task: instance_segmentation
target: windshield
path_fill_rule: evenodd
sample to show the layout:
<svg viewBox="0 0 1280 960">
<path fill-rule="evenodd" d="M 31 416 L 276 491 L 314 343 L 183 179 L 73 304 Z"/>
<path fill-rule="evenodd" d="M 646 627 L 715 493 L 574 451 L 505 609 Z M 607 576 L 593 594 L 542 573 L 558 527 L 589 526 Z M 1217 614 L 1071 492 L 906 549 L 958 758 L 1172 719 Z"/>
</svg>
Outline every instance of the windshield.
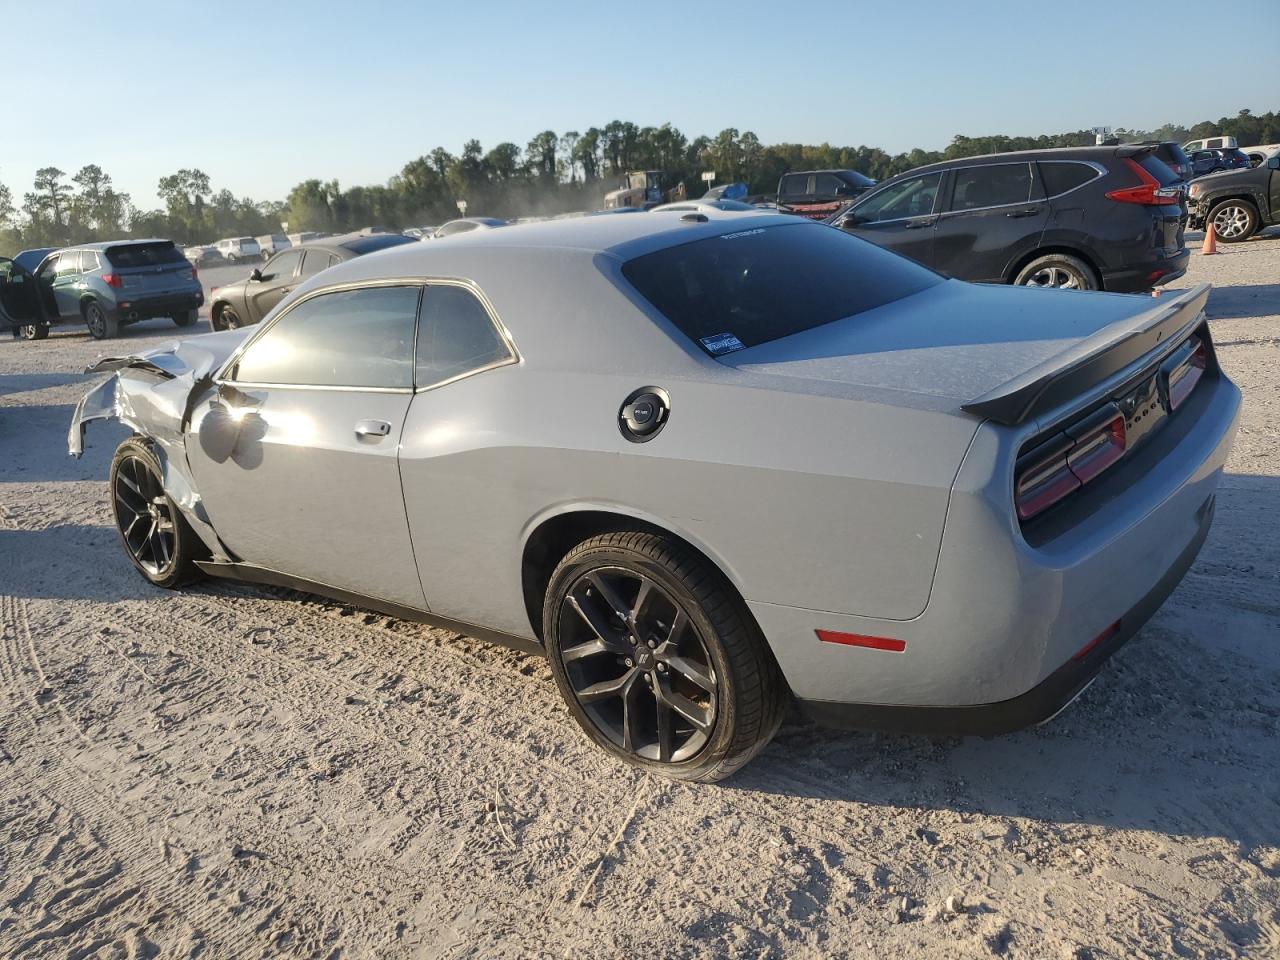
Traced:
<svg viewBox="0 0 1280 960">
<path fill-rule="evenodd" d="M 744 230 L 671 247 L 635 258 L 622 267 L 623 274 L 642 296 L 709 355 L 717 356 L 781 338 L 866 311 L 913 294 L 943 281 L 940 276 L 913 262 L 826 225 L 798 222 Z"/>
<path fill-rule="evenodd" d="M 843 171 L 838 175 L 845 183 L 860 189 L 865 189 L 875 185 L 876 181 L 855 171 Z"/>
</svg>

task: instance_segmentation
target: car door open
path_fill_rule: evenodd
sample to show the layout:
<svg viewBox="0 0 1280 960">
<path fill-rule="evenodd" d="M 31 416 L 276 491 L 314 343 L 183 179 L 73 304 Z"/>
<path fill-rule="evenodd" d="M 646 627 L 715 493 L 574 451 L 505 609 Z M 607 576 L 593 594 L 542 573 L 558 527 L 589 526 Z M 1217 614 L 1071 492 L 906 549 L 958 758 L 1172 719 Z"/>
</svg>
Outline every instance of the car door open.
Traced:
<svg viewBox="0 0 1280 960">
<path fill-rule="evenodd" d="M 334 587 L 420 609 L 426 607 L 410 543 L 398 465 L 400 436 L 413 393 L 414 338 L 420 286 L 400 283 L 321 292 L 301 300 L 274 319 L 231 360 L 210 395 L 196 406 L 186 438 L 187 453 L 207 511 L 227 547 L 241 560 Z"/>
</svg>

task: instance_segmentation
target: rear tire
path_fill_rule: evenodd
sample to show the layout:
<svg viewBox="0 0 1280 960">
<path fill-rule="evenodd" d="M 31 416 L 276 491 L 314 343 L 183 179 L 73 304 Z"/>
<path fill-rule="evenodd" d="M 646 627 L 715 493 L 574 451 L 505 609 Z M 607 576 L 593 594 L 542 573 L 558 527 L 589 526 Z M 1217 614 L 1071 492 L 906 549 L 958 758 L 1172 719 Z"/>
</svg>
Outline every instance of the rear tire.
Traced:
<svg viewBox="0 0 1280 960">
<path fill-rule="evenodd" d="M 162 588 L 172 589 L 200 575 L 194 561 L 208 555 L 205 547 L 163 489 L 161 466 L 148 441 L 135 435 L 126 440 L 117 448 L 111 464 L 109 478 L 113 516 L 121 542 L 136 569 L 151 583 Z"/>
<path fill-rule="evenodd" d="M 83 305 L 82 310 L 86 325 L 92 337 L 99 340 L 115 338 L 119 332 L 119 322 L 117 317 L 107 311 L 95 300 L 89 300 Z"/>
<path fill-rule="evenodd" d="M 1236 243 L 1248 240 L 1258 231 L 1260 219 L 1256 207 L 1246 200 L 1229 199 L 1216 204 L 1211 210 L 1208 216 L 1208 223 L 1213 225 L 1217 239 L 1225 243 Z"/>
<path fill-rule="evenodd" d="M 19 327 L 17 331 L 18 335 L 21 339 L 31 341 L 48 339 L 50 328 L 49 324 L 27 324 Z"/>
<path fill-rule="evenodd" d="M 1065 254 L 1054 253 L 1038 257 L 1029 262 L 1016 276 L 1013 284 L 1058 289 L 1098 290 L 1100 285 L 1091 267 L 1081 259 Z"/>
<path fill-rule="evenodd" d="M 682 780 L 709 782 L 728 777 L 748 762 L 777 733 L 790 701 L 789 691 L 764 638 L 741 598 L 716 567 L 687 545 L 666 536 L 639 532 L 615 532 L 594 537 L 578 545 L 561 560 L 550 578 L 543 610 L 543 631 L 555 680 L 573 716 L 591 740 L 615 757 L 647 771 Z"/>
<path fill-rule="evenodd" d="M 193 309 L 192 310 L 181 312 L 172 317 L 174 324 L 182 328 L 193 326 L 198 320 L 198 311 Z"/>
</svg>

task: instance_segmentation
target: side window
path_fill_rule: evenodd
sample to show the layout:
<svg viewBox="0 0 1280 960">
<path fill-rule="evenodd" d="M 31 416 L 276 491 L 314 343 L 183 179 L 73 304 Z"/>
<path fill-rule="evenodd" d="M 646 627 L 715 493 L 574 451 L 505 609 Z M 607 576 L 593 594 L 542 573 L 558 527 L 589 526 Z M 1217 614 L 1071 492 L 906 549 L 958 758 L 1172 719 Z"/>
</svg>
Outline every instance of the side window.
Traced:
<svg viewBox="0 0 1280 960">
<path fill-rule="evenodd" d="M 301 253 L 294 251 L 286 251 L 273 258 L 262 268 L 263 280 L 283 280 L 292 278 L 301 259 Z"/>
<path fill-rule="evenodd" d="M 882 190 L 856 206 L 854 212 L 864 221 L 876 222 L 925 216 L 933 212 L 942 177 L 942 172 L 935 172 L 903 181 Z"/>
<path fill-rule="evenodd" d="M 420 289 L 417 285 L 361 288 L 318 295 L 299 304 L 284 314 L 248 347 L 237 363 L 234 379 L 242 382 L 297 385 L 391 388 L 411 388 L 412 382 L 414 329 Z"/>
<path fill-rule="evenodd" d="M 823 196 L 836 196 L 843 183 L 838 177 L 832 174 L 817 174 L 815 177 L 815 186 L 814 191 L 816 195 Z"/>
<path fill-rule="evenodd" d="M 807 190 L 809 178 L 809 174 L 792 174 L 784 177 L 782 193 L 785 196 L 791 196 L 804 195 L 808 192 Z"/>
<path fill-rule="evenodd" d="M 92 251 L 81 251 L 80 256 L 80 272 L 85 273 L 98 269 L 99 264 L 97 254 Z"/>
<path fill-rule="evenodd" d="M 303 259 L 300 277 L 310 277 L 335 264 L 340 261 L 325 251 L 317 250 L 306 250 Z M 299 250 L 298 255 L 303 257 L 303 252 Z"/>
<path fill-rule="evenodd" d="M 1073 162 L 1051 162 L 1041 161 L 1039 165 L 1040 174 L 1044 185 L 1046 195 L 1051 198 L 1072 190 L 1090 181 L 1098 176 L 1097 170 L 1084 164 Z"/>
<path fill-rule="evenodd" d="M 417 349 L 417 386 L 422 387 L 432 385 L 513 357 L 510 350 L 496 328 L 487 310 L 473 294 L 464 288 L 448 285 L 428 286 L 424 295 Z"/>
<path fill-rule="evenodd" d="M 1029 162 L 1013 164 L 995 164 L 956 170 L 951 211 L 960 211 L 1012 204 L 1025 203 L 1030 199 L 1032 180 Z"/>
<path fill-rule="evenodd" d="M 80 273 L 80 251 L 72 251 L 61 254 L 57 262 L 56 271 L 56 277 L 62 277 Z"/>
</svg>

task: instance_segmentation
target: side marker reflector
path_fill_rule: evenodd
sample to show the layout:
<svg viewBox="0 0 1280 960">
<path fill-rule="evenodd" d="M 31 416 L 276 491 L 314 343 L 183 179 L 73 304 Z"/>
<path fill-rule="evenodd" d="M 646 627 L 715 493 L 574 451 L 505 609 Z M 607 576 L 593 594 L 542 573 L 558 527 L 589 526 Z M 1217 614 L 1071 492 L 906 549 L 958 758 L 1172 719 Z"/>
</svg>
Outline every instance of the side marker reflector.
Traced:
<svg viewBox="0 0 1280 960">
<path fill-rule="evenodd" d="M 1120 621 L 1116 621 L 1097 636 L 1091 640 L 1076 652 L 1072 657 L 1073 661 L 1080 661 L 1100 644 L 1118 633 L 1120 628 Z"/>
<path fill-rule="evenodd" d="M 815 631 L 819 640 L 823 642 L 862 647 L 893 652 L 902 652 L 905 648 L 905 641 L 889 638 L 861 635 L 819 629 Z"/>
</svg>

